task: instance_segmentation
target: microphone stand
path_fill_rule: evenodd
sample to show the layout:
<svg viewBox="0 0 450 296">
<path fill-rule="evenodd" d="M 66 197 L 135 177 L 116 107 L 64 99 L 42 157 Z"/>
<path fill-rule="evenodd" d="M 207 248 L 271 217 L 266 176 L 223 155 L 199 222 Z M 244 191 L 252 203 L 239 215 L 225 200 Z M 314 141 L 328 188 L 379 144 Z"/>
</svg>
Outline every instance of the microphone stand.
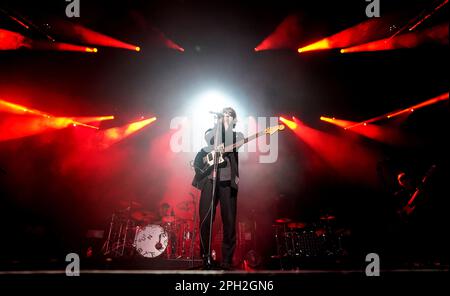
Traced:
<svg viewBox="0 0 450 296">
<path fill-rule="evenodd" d="M 194 254 L 195 244 L 194 244 L 196 237 L 197 216 L 197 211 L 196 196 L 193 195 L 195 194 L 190 193 L 192 197 L 192 201 L 194 210 L 193 229 L 191 240 L 190 250 L 191 266 L 192 268 L 194 265 Z"/>
<path fill-rule="evenodd" d="M 211 246 L 212 242 L 212 233 L 214 214 L 214 206 L 216 191 L 217 184 L 218 162 L 218 153 L 217 149 L 219 140 L 220 138 L 221 140 L 222 132 L 223 117 L 217 114 L 217 125 L 214 138 L 214 162 L 212 174 L 212 183 L 211 206 L 210 205 L 211 212 L 209 234 L 209 240 L 207 256 L 206 261 L 207 268 L 211 268 L 212 266 Z"/>
</svg>

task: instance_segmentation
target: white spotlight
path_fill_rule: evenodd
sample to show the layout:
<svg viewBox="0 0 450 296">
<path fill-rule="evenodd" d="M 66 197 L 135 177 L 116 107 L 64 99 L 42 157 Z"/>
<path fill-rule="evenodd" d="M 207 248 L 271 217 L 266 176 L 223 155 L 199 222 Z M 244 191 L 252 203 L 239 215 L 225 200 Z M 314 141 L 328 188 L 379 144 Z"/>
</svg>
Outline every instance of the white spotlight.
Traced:
<svg viewBox="0 0 450 296">
<path fill-rule="evenodd" d="M 192 136 L 193 136 L 195 151 L 205 146 L 204 135 L 205 131 L 209 128 L 212 128 L 214 123 L 214 115 L 210 113 L 210 111 L 221 112 L 224 107 L 231 107 L 236 111 L 238 118 L 237 128 L 242 127 L 243 120 L 246 115 L 241 107 L 233 98 L 226 94 L 217 90 L 208 90 L 193 98 L 192 104 L 188 108 L 188 113 L 191 120 Z"/>
</svg>

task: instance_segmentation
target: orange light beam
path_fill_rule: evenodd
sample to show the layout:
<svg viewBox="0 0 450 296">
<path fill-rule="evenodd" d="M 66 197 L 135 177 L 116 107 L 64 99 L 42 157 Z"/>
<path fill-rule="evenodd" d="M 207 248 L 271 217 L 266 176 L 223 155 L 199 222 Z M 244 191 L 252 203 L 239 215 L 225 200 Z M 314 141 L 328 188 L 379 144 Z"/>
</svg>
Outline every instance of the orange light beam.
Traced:
<svg viewBox="0 0 450 296">
<path fill-rule="evenodd" d="M 113 120 L 114 118 L 114 116 L 95 116 L 91 117 L 75 117 L 71 118 L 72 120 L 83 123 L 98 122 L 108 120 Z"/>
<path fill-rule="evenodd" d="M 107 129 L 103 131 L 103 139 L 101 140 L 100 147 L 107 148 L 114 144 L 135 133 L 141 129 L 155 121 L 156 121 L 157 117 L 153 117 L 148 119 L 142 120 L 128 124 L 124 126 L 116 127 Z"/>
<path fill-rule="evenodd" d="M 445 0 L 444 2 L 439 5 L 430 13 L 421 19 L 408 29 L 410 30 L 408 31 L 412 31 L 416 28 L 422 23 L 430 17 L 437 11 L 443 7 L 443 6 L 447 4 L 449 0 Z"/>
<path fill-rule="evenodd" d="M 412 48 L 416 47 L 421 44 L 428 42 L 433 42 L 443 44 L 448 44 L 449 27 L 448 22 L 444 24 L 438 25 L 432 28 L 418 32 L 409 33 L 397 36 L 393 38 L 387 38 L 346 48 L 341 49 L 340 52 L 343 53 L 363 52 L 378 51 L 393 50 L 403 48 Z"/>
<path fill-rule="evenodd" d="M 287 119 L 281 116 L 280 115 L 279 120 L 282 122 L 286 125 L 292 130 L 295 130 L 298 126 L 299 125 L 295 122 Z"/>
<path fill-rule="evenodd" d="M 0 111 L 2 111 L 16 114 L 27 115 L 36 115 L 41 116 L 47 118 L 56 118 L 62 120 L 67 120 L 72 124 L 76 126 L 82 126 L 91 128 L 95 129 L 99 129 L 97 127 L 80 122 L 74 120 L 70 118 L 53 116 L 53 115 L 41 111 L 36 109 L 33 109 L 17 104 L 6 101 L 0 99 Z"/>
<path fill-rule="evenodd" d="M 73 126 L 81 126 L 90 128 L 95 129 L 99 130 L 97 129 L 100 129 L 98 127 L 86 124 L 72 120 L 69 117 L 69 119 L 71 122 Z"/>
<path fill-rule="evenodd" d="M 412 105 L 411 109 L 418 109 L 427 106 L 437 103 L 441 101 L 448 100 L 449 98 L 449 92 L 442 94 L 436 97 L 421 103 L 413 106 Z"/>
<path fill-rule="evenodd" d="M 35 109 L 33 109 L 17 104 L 13 103 L 3 100 L 0 99 L 0 111 L 18 114 L 31 114 L 38 115 L 46 117 L 51 117 L 51 115 L 40 111 Z"/>
<path fill-rule="evenodd" d="M 298 48 L 298 52 L 300 53 L 310 51 L 321 50 L 333 48 L 331 46 L 330 38 L 325 38 L 314 43 L 301 48 Z"/>
<path fill-rule="evenodd" d="M 407 137 L 397 129 L 389 127 L 383 127 L 375 125 L 369 124 L 365 121 L 362 125 L 358 125 L 358 127 L 353 128 L 351 131 L 361 136 L 380 142 L 396 145 L 407 143 Z M 339 119 L 334 118 L 330 118 L 322 116 L 320 120 L 330 123 L 348 130 L 347 126 L 355 125 L 355 122 Z"/>
<path fill-rule="evenodd" d="M 33 42 L 32 48 L 35 49 L 47 50 L 68 51 L 82 52 L 93 53 L 97 53 L 99 49 L 95 48 L 78 45 L 66 43 L 54 42 L 49 42 L 45 44 L 41 43 L 42 42 L 37 43 Z"/>
<path fill-rule="evenodd" d="M 320 119 L 321 120 L 346 129 L 348 129 L 346 128 L 353 125 L 357 123 L 356 122 L 339 119 L 334 118 L 336 117 L 331 118 L 329 117 L 321 116 Z"/>
<path fill-rule="evenodd" d="M 156 121 L 156 117 L 152 117 L 152 118 L 147 119 L 129 124 L 124 133 L 125 136 L 127 136 L 139 130 L 153 122 Z"/>
<path fill-rule="evenodd" d="M 408 112 L 413 112 L 418 109 L 449 99 L 449 93 L 447 92 L 431 99 L 427 100 L 423 102 L 409 107 L 398 111 L 389 113 L 361 122 L 357 123 L 346 128 L 350 129 L 361 125 L 370 123 L 384 119 L 390 119 L 392 118 Z"/>
<path fill-rule="evenodd" d="M 78 126 L 74 121 L 68 118 L 62 117 L 44 117 L 37 115 L 33 115 L 31 114 L 27 116 L 19 115 L 6 116 L 3 120 L 0 121 L 0 141 L 10 140 L 15 139 L 32 136 L 53 130 L 57 130 L 61 129 L 66 128 L 71 125 Z"/>
<path fill-rule="evenodd" d="M 85 50 L 87 52 L 94 52 L 95 53 L 99 51 L 97 50 L 99 49 L 95 48 L 86 47 Z"/>
<path fill-rule="evenodd" d="M 370 40 L 376 40 L 385 37 L 388 32 L 385 23 L 388 22 L 391 17 L 387 17 L 389 18 L 381 20 L 377 19 L 370 19 L 351 27 L 343 30 L 335 34 L 312 43 L 303 47 L 298 48 L 297 51 L 300 53 L 311 51 L 323 50 L 328 49 L 343 48 L 367 42 Z"/>
</svg>

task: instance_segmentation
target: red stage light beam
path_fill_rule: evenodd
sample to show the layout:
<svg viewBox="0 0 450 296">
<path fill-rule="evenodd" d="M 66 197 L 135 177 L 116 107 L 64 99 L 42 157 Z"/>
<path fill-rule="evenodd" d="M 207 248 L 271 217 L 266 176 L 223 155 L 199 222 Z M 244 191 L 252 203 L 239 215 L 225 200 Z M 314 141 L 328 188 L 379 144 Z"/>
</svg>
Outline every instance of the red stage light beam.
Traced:
<svg viewBox="0 0 450 296">
<path fill-rule="evenodd" d="M 47 113 L 34 109 L 33 109 L 17 104 L 3 100 L 0 99 L 0 110 L 1 112 L 5 112 L 23 115 L 25 114 L 29 115 L 30 114 L 37 115 L 45 117 L 51 117 L 51 115 Z"/>
<path fill-rule="evenodd" d="M 73 117 L 72 119 L 75 121 L 82 123 L 86 123 L 99 122 L 109 120 L 113 120 L 114 118 L 114 116 L 94 116 L 92 117 Z"/>
<path fill-rule="evenodd" d="M 392 144 L 397 145 L 407 143 L 405 136 L 398 130 L 394 128 L 389 127 L 372 125 L 365 122 L 363 124 L 358 126 L 351 129 L 351 131 L 360 135 L 367 138 L 380 142 Z M 320 118 L 321 120 L 348 130 L 348 126 L 356 126 L 357 122 L 327 117 L 321 116 Z"/>
<path fill-rule="evenodd" d="M 297 44 L 300 37 L 299 21 L 297 15 L 290 15 L 284 19 L 282 23 L 278 25 L 276 29 L 258 45 L 253 49 L 256 51 L 270 50 L 274 49 L 289 48 L 296 48 Z"/>
<path fill-rule="evenodd" d="M 386 34 L 387 30 L 384 25 L 387 21 L 382 21 L 378 19 L 370 19 L 333 35 L 329 37 L 324 38 L 318 41 L 308 45 L 299 48 L 296 50 L 300 53 L 311 51 L 323 50 L 330 49 L 346 47 L 357 44 L 380 38 Z"/>
<path fill-rule="evenodd" d="M 26 29 L 29 29 L 30 27 L 22 21 L 20 20 L 16 17 L 6 11 L 1 8 L 0 7 L 0 12 L 2 13 L 21 26 Z"/>
<path fill-rule="evenodd" d="M 54 30 L 61 34 L 76 38 L 81 42 L 87 44 L 99 46 L 119 48 L 127 49 L 133 51 L 139 52 L 141 49 L 139 46 L 128 43 L 95 31 L 87 28 L 81 25 L 67 22 L 57 22 L 54 26 Z"/>
<path fill-rule="evenodd" d="M 151 118 L 142 120 L 128 124 L 124 126 L 112 128 L 102 131 L 102 138 L 99 144 L 101 148 L 107 148 L 116 143 L 128 137 L 142 129 L 153 122 L 157 120 L 156 116 Z"/>
<path fill-rule="evenodd" d="M 22 48 L 26 48 L 36 50 L 47 50 L 68 51 L 87 52 L 92 53 L 96 53 L 99 49 L 84 46 L 66 43 L 44 41 L 38 40 L 32 40 L 23 36 L 21 34 L 6 30 L 0 29 L 0 50 L 16 50 Z"/>
<path fill-rule="evenodd" d="M 332 124 L 343 128 L 345 129 L 349 126 L 354 125 L 356 122 L 339 119 L 326 117 L 325 116 L 321 116 L 320 119 L 321 120 Z"/>
<path fill-rule="evenodd" d="M 98 49 L 96 48 L 79 45 L 58 42 L 40 41 L 32 41 L 31 44 L 31 48 L 35 50 L 46 50 L 65 51 L 82 52 L 93 53 L 97 53 Z"/>
<path fill-rule="evenodd" d="M 427 100 L 423 102 L 409 107 L 398 111 L 392 112 L 363 121 L 347 127 L 347 129 L 351 129 L 358 126 L 371 123 L 385 119 L 390 119 L 398 116 L 404 114 L 413 112 L 419 109 L 439 102 L 444 101 L 449 99 L 449 92 L 442 94 L 431 99 Z"/>
<path fill-rule="evenodd" d="M 413 48 L 425 43 L 429 42 L 433 42 L 443 44 L 448 44 L 449 42 L 448 38 L 449 34 L 449 27 L 448 23 L 446 24 L 442 24 L 426 30 L 418 32 L 404 34 L 391 38 L 387 38 L 363 44 L 347 48 L 341 49 L 341 53 L 365 52 L 393 50 L 403 48 Z"/>
<path fill-rule="evenodd" d="M 0 141 L 4 141 L 14 139 L 30 136 L 53 130 L 62 129 L 71 126 L 83 126 L 98 129 L 98 128 L 92 126 L 77 122 L 69 118 L 61 117 L 46 117 L 34 114 L 30 114 L 29 116 L 13 115 L 7 117 L 0 121 Z"/>
<path fill-rule="evenodd" d="M 433 11 L 428 14 L 415 23 L 414 25 L 409 28 L 409 31 L 413 31 L 416 28 L 426 20 L 430 17 L 436 12 L 442 8 L 443 6 L 447 4 L 449 0 L 445 0 L 444 2 L 440 4 L 435 8 L 434 7 Z"/>
<path fill-rule="evenodd" d="M 156 35 L 159 40 L 158 41 L 168 48 L 169 48 L 182 52 L 186 51 L 183 48 L 170 39 L 165 36 L 161 31 L 155 28 L 152 28 Z"/>
<path fill-rule="evenodd" d="M 3 29 L 0 29 L 0 50 L 16 50 L 22 47 L 28 47 L 27 38 L 21 34 Z"/>
<path fill-rule="evenodd" d="M 75 126 L 82 126 L 95 129 L 99 129 L 97 127 L 80 122 L 74 120 L 70 118 L 64 117 L 57 117 L 45 112 L 35 109 L 30 108 L 3 100 L 0 100 L 0 111 L 17 114 L 22 115 L 35 115 L 43 117 L 49 119 L 55 119 L 56 121 L 49 121 L 51 124 L 57 121 L 61 121 L 68 122 Z M 60 126 L 57 123 L 56 126 Z"/>
<path fill-rule="evenodd" d="M 47 48 L 51 50 L 66 51 L 86 52 L 89 53 L 97 53 L 98 51 L 98 49 L 89 47 L 71 44 L 65 43 L 49 43 L 50 46 Z"/>
<path fill-rule="evenodd" d="M 376 167 L 376 158 L 373 152 L 363 146 L 353 137 L 349 137 L 345 134 L 337 135 L 330 134 L 311 127 L 301 122 L 297 119 L 293 118 L 297 126 L 293 129 L 293 133 L 308 146 L 329 165 L 334 169 L 339 176 L 345 177 L 354 180 L 371 183 L 376 179 L 375 169 L 370 172 L 366 171 L 368 167 Z"/>
</svg>

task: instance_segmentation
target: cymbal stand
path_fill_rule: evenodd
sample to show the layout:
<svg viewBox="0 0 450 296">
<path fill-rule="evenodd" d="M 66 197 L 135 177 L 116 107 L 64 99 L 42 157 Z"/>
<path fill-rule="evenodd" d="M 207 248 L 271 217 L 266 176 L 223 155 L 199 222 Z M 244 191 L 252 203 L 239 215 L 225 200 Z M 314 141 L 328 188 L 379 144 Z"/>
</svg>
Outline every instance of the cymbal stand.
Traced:
<svg viewBox="0 0 450 296">
<path fill-rule="evenodd" d="M 131 222 L 131 203 L 130 201 L 130 205 L 127 210 L 127 219 L 125 227 L 125 229 L 123 237 L 123 242 L 121 246 L 122 248 L 120 254 L 120 256 L 123 256 L 125 251 L 125 249 L 127 242 L 127 237 L 129 229 L 129 225 Z"/>
<path fill-rule="evenodd" d="M 102 254 L 106 255 L 110 253 L 111 251 L 110 246 L 112 243 L 112 229 L 113 231 L 114 222 L 116 218 L 116 214 L 114 212 L 111 218 L 110 224 L 108 232 L 108 237 L 103 247 L 104 253 Z"/>
</svg>

